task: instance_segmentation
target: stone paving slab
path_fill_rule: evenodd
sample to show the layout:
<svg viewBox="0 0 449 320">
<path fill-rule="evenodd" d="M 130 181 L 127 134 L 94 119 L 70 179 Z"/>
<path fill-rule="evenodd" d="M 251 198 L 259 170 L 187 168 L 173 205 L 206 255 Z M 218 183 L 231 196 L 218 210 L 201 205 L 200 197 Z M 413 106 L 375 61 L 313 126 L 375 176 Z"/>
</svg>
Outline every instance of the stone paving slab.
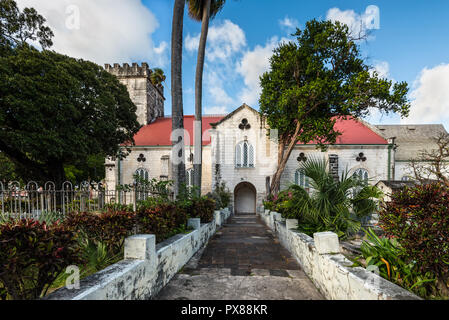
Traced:
<svg viewBox="0 0 449 320">
<path fill-rule="evenodd" d="M 278 240 L 263 223 L 257 215 L 233 215 L 214 236 L 209 242 L 206 247 L 199 251 L 189 262 L 154 299 L 159 300 L 289 300 L 300 300 L 323 299 L 323 297 L 287 250 L 281 246 Z"/>
</svg>

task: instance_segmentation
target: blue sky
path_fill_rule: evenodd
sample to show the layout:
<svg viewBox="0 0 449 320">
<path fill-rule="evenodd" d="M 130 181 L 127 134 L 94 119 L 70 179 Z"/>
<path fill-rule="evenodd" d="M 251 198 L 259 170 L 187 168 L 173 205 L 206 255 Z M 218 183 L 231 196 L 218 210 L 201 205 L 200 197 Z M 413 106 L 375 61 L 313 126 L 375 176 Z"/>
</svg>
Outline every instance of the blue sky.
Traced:
<svg viewBox="0 0 449 320">
<path fill-rule="evenodd" d="M 228 0 L 222 12 L 211 22 L 204 79 L 204 113 L 227 113 L 245 102 L 258 109 L 258 76 L 268 68 L 268 58 L 273 48 L 282 40 L 291 40 L 290 34 L 296 26 L 301 27 L 310 19 L 331 19 L 343 21 L 357 28 L 366 15 L 365 10 L 372 4 L 379 9 L 379 29 L 372 30 L 369 40 L 361 45 L 367 62 L 387 77 L 395 81 L 407 81 L 410 87 L 411 111 L 409 120 L 402 120 L 398 117 L 380 117 L 375 111 L 368 120 L 373 123 L 444 123 L 447 129 L 449 124 L 449 27 L 447 20 L 449 9 L 449 1 L 443 0 L 425 1 L 379 1 L 347 0 L 335 1 L 259 0 Z M 48 19 L 50 25 L 55 32 L 55 50 L 74 56 L 92 60 L 100 64 L 119 62 L 148 62 L 151 67 L 162 67 L 168 76 L 165 87 L 166 101 L 166 114 L 171 114 L 170 79 L 170 47 L 173 0 L 59 0 L 17 0 L 20 6 L 33 6 Z M 184 28 L 184 51 L 183 70 L 184 108 L 185 114 L 194 114 L 194 82 L 196 62 L 196 47 L 201 24 L 193 21 L 186 14 Z M 68 15 L 67 7 L 73 4 L 78 7 L 80 27 L 70 31 L 62 22 Z"/>
</svg>

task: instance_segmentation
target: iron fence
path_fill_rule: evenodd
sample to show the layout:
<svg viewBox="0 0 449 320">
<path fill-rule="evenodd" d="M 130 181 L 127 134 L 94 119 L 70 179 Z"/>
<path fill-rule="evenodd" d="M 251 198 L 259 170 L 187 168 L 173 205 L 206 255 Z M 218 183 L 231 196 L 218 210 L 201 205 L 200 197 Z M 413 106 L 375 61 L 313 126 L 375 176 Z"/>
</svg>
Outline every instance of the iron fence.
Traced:
<svg viewBox="0 0 449 320">
<path fill-rule="evenodd" d="M 15 180 L 7 184 L 0 182 L 0 211 L 3 216 L 18 218 L 31 218 L 38 219 L 42 213 L 57 212 L 55 213 L 66 214 L 70 212 L 92 212 L 104 210 L 111 206 L 128 206 L 134 210 L 139 202 L 161 194 L 152 189 L 137 184 L 117 186 L 114 190 L 109 190 L 103 183 L 85 182 L 78 184 L 73 184 L 70 182 L 64 182 L 60 188 L 57 188 L 55 183 L 50 181 L 40 186 L 37 182 L 32 181 L 23 186 Z M 167 196 L 172 200 L 172 194 L 169 192 Z"/>
</svg>

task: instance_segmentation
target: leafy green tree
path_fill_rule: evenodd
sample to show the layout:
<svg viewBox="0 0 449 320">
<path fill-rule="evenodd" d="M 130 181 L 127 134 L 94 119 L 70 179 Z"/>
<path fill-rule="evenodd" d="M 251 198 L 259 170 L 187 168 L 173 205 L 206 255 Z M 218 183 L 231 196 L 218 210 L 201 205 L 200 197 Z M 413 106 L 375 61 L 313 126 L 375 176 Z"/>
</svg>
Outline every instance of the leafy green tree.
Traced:
<svg viewBox="0 0 449 320">
<path fill-rule="evenodd" d="M 120 144 L 133 142 L 133 136 L 140 128 L 135 113 L 136 107 L 130 99 L 126 87 L 101 67 L 91 62 L 76 59 L 47 50 L 39 51 L 26 42 L 38 41 L 43 49 L 51 46 L 53 33 L 45 24 L 45 19 L 32 8 L 25 8 L 21 13 L 14 0 L 5 0 L 0 3 L 0 151 L 15 164 L 15 174 L 23 179 L 44 180 L 53 180 L 59 185 L 66 177 L 67 172 L 71 178 L 81 179 L 98 178 L 102 176 L 97 170 L 106 155 L 125 155 L 119 148 Z"/>
<path fill-rule="evenodd" d="M 342 116 L 362 117 L 368 115 L 371 108 L 376 108 L 386 113 L 397 112 L 406 117 L 409 111 L 409 104 L 407 99 L 408 87 L 406 82 L 394 83 L 386 79 L 381 79 L 377 72 L 371 70 L 362 58 L 356 40 L 352 39 L 347 26 L 338 22 L 310 20 L 303 31 L 296 29 L 296 42 L 284 43 L 274 50 L 274 54 L 270 60 L 271 70 L 261 77 L 262 93 L 260 99 L 260 113 L 266 117 L 270 128 L 278 130 L 279 137 L 278 150 L 278 166 L 271 183 L 271 192 L 275 194 L 279 191 L 281 175 L 293 149 L 298 142 L 306 143 L 315 140 L 320 148 L 325 149 L 326 142 L 333 144 L 340 133 L 334 130 L 335 117 Z"/>
<path fill-rule="evenodd" d="M 49 27 L 45 25 L 46 19 L 38 14 L 34 8 L 25 8 L 22 13 L 18 8 L 16 2 L 12 0 L 2 0 L 0 3 L 0 45 L 3 49 L 16 47 L 28 41 L 38 41 L 43 49 L 51 47 L 53 34 Z"/>
<path fill-rule="evenodd" d="M 74 162 L 74 164 L 69 164 L 64 166 L 64 169 L 67 180 L 68 180 L 74 183 L 78 183 L 84 181 L 90 181 L 99 182 L 105 178 L 105 160 L 106 156 L 102 153 L 99 154 L 89 155 L 85 161 Z"/>
<path fill-rule="evenodd" d="M 202 169 L 202 88 L 205 53 L 209 25 L 209 21 L 215 17 L 222 9 L 225 3 L 225 0 L 187 0 L 189 16 L 196 21 L 201 21 L 202 25 L 198 51 L 195 84 L 195 115 L 194 152 L 195 156 L 194 167 L 194 179 L 193 183 L 197 188 L 199 193 L 201 193 Z"/>
<path fill-rule="evenodd" d="M 132 102 L 125 86 L 121 85 L 115 77 L 96 64 L 86 61 L 76 59 L 50 51 L 39 51 L 24 44 L 12 54 L 0 58 L 0 132 L 0 148 L 10 159 L 26 168 L 24 175 L 29 175 L 34 178 L 51 179 L 60 184 L 65 178 L 64 165 L 87 162 L 90 156 L 96 154 L 117 155 L 120 144 L 133 141 L 133 136 L 140 128 L 135 113 L 136 107 Z"/>
<path fill-rule="evenodd" d="M 19 178 L 16 173 L 16 167 L 14 163 L 2 152 L 0 152 L 0 182 L 2 182 L 4 188 L 8 188 L 7 187 L 8 182 L 13 181 L 19 179 Z"/>
</svg>

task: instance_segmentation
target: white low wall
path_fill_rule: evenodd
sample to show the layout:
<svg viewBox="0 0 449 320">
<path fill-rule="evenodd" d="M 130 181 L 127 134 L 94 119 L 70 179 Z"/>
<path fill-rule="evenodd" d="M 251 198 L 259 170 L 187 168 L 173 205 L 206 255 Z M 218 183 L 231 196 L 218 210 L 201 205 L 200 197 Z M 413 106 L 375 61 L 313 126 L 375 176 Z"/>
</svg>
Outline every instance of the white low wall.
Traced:
<svg viewBox="0 0 449 320">
<path fill-rule="evenodd" d="M 155 296 L 171 279 L 209 239 L 215 232 L 218 226 L 222 225 L 230 215 L 230 211 L 226 209 L 215 212 L 213 222 L 201 225 L 199 219 L 190 219 L 189 224 L 196 229 L 188 234 L 179 234 L 155 246 L 155 235 L 138 235 L 125 239 L 125 259 L 111 266 L 80 281 L 80 289 L 69 289 L 65 287 L 58 290 L 45 298 L 49 300 L 147 300 Z"/>
<path fill-rule="evenodd" d="M 279 213 L 264 210 L 264 212 L 259 213 L 262 219 L 275 233 L 284 247 L 287 248 L 299 263 L 305 272 L 325 297 L 331 300 L 419 300 L 419 297 L 400 287 L 392 283 L 372 272 L 367 271 L 361 267 L 350 267 L 354 264 L 340 253 L 338 238 L 335 233 L 316 233 L 313 238 L 296 230 L 297 220 L 283 219 Z"/>
</svg>

